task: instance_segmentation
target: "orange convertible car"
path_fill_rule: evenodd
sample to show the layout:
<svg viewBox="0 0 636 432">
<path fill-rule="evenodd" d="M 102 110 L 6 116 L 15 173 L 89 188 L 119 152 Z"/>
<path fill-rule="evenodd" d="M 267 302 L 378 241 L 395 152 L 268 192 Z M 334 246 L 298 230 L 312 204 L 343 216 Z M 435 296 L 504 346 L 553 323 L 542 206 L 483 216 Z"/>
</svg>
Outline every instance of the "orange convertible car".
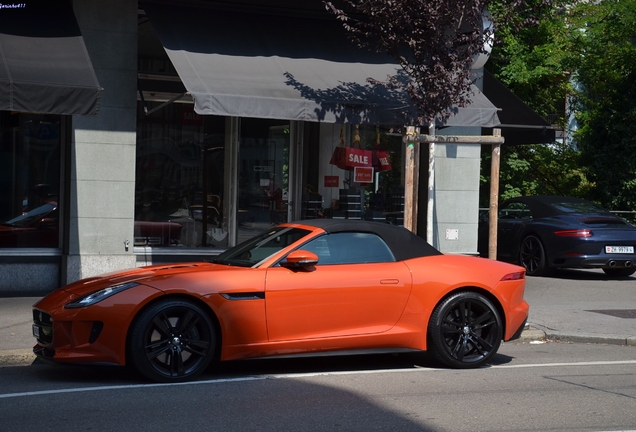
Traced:
<svg viewBox="0 0 636 432">
<path fill-rule="evenodd" d="M 60 363 L 98 363 L 131 364 L 146 377 L 159 382 L 189 381 L 207 368 L 210 362 L 271 356 L 347 351 L 363 352 L 427 350 L 447 366 L 458 368 L 479 367 L 492 359 L 503 340 L 516 339 L 522 330 L 528 314 L 528 304 L 524 301 L 525 269 L 514 265 L 475 257 L 442 254 L 406 229 L 382 223 L 344 220 L 321 219 L 278 225 L 266 233 L 230 249 L 218 256 L 214 261 L 145 267 L 81 280 L 51 293 L 33 307 L 33 331 L 38 343 L 33 350 L 40 358 Z"/>
</svg>

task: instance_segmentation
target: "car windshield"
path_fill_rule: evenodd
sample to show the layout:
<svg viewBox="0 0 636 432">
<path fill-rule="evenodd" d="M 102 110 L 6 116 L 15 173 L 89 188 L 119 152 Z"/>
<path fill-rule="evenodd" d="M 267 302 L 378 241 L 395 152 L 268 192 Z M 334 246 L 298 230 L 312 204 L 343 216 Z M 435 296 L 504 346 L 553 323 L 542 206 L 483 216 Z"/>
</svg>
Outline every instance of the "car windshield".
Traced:
<svg viewBox="0 0 636 432">
<path fill-rule="evenodd" d="M 246 267 L 252 267 L 254 266 L 302 238 L 308 235 L 312 231 L 296 228 L 280 227 L 276 227 L 265 233 L 231 248 L 218 256 L 213 261 L 214 263 Z"/>
<path fill-rule="evenodd" d="M 568 213 L 607 213 L 607 210 L 593 203 L 589 202 L 563 202 L 559 203 L 555 203 L 551 204 L 555 208 L 560 211 Z"/>
<path fill-rule="evenodd" d="M 40 218 L 44 215 L 56 209 L 57 206 L 56 203 L 47 203 L 43 205 L 33 209 L 26 213 L 14 218 L 7 221 L 2 224 L 15 227 L 23 227 L 27 226 L 32 222 Z"/>
</svg>

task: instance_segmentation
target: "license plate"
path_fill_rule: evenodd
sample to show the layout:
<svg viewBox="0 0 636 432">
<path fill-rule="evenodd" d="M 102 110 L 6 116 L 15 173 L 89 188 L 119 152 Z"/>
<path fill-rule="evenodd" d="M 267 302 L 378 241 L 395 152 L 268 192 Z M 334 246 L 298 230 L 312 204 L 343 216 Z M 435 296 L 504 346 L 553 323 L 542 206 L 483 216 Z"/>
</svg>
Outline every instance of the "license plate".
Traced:
<svg viewBox="0 0 636 432">
<path fill-rule="evenodd" d="M 37 338 L 41 337 L 40 336 L 40 327 L 34 324 L 32 327 L 33 336 Z"/>
<path fill-rule="evenodd" d="M 634 246 L 606 246 L 605 248 L 605 252 L 609 254 L 633 254 L 634 252 Z"/>
</svg>

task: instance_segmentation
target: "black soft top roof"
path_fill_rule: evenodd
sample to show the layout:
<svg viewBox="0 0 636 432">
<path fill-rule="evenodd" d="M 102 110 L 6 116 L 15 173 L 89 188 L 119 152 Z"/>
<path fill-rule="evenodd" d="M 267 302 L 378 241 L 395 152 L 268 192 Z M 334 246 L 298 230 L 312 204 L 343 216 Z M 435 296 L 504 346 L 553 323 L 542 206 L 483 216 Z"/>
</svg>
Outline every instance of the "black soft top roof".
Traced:
<svg viewBox="0 0 636 432">
<path fill-rule="evenodd" d="M 505 202 L 519 202 L 527 204 L 530 208 L 534 217 L 539 218 L 578 213 L 574 211 L 565 211 L 559 208 L 559 204 L 563 204 L 568 203 L 585 205 L 595 209 L 592 213 L 606 213 L 608 212 L 596 204 L 584 199 L 575 197 L 557 196 L 522 196 L 509 199 Z M 583 213 L 591 213 L 591 210 L 581 211 Z"/>
<path fill-rule="evenodd" d="M 360 220 L 340 219 L 311 219 L 296 222 L 317 227 L 322 229 L 328 233 L 349 232 L 365 232 L 374 233 L 381 237 L 387 244 L 392 251 L 396 259 L 400 261 L 423 256 L 441 255 L 443 254 L 429 244 L 424 240 L 402 226 L 397 226 L 385 223 Z"/>
</svg>

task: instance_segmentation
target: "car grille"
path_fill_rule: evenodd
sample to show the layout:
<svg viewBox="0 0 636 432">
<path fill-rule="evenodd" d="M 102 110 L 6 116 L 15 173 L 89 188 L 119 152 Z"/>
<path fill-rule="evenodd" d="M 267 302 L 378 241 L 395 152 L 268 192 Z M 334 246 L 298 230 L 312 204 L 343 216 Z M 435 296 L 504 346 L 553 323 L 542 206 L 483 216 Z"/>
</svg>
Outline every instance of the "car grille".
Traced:
<svg viewBox="0 0 636 432">
<path fill-rule="evenodd" d="M 53 337 L 53 323 L 51 315 L 36 309 L 33 309 L 33 316 L 34 324 L 40 328 L 40 332 L 37 341 L 40 343 L 48 344 L 52 343 Z"/>
</svg>

